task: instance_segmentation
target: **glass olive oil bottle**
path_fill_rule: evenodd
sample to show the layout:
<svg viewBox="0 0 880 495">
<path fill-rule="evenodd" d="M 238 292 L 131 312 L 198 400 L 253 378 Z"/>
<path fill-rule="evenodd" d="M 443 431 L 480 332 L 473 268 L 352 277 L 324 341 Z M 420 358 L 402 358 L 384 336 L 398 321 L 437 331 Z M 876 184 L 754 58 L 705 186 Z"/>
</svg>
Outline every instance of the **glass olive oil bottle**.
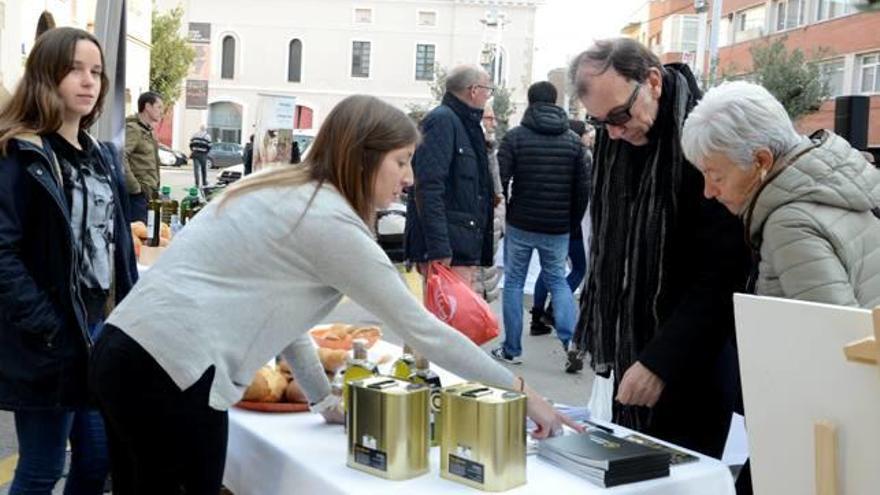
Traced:
<svg viewBox="0 0 880 495">
<path fill-rule="evenodd" d="M 431 408 L 430 417 L 430 442 L 431 446 L 435 446 L 439 445 L 440 438 L 441 418 L 441 381 L 438 375 L 430 369 L 428 359 L 421 355 L 416 354 L 415 359 L 415 369 L 408 380 L 413 383 L 418 383 L 427 385 L 430 389 L 430 404 Z"/>
<path fill-rule="evenodd" d="M 404 345 L 403 352 L 401 356 L 393 363 L 391 370 L 391 376 L 401 380 L 408 381 L 415 370 L 415 359 L 413 355 L 412 350 L 408 345 Z"/>
<path fill-rule="evenodd" d="M 352 343 L 353 356 L 349 362 L 343 374 L 343 404 L 347 409 L 349 398 L 349 385 L 351 382 L 367 378 L 378 375 L 378 367 L 367 359 L 367 341 L 362 339 L 355 339 Z"/>
</svg>

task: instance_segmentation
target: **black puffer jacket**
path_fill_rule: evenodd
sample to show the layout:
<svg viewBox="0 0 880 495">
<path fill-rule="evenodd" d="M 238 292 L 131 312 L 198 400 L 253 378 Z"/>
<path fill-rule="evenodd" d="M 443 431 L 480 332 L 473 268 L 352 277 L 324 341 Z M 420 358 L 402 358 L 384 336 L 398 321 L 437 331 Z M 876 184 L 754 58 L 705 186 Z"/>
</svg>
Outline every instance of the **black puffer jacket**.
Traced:
<svg viewBox="0 0 880 495">
<path fill-rule="evenodd" d="M 563 109 L 553 104 L 539 103 L 528 107 L 520 125 L 507 133 L 502 141 L 498 155 L 502 182 L 508 202 L 506 220 L 510 225 L 526 231 L 547 234 L 568 234 L 574 225 L 579 224 L 587 206 L 590 174 L 587 170 L 586 149 L 574 132 L 570 130 L 567 117 Z M 512 189 L 507 188 L 512 178 Z"/>
</svg>

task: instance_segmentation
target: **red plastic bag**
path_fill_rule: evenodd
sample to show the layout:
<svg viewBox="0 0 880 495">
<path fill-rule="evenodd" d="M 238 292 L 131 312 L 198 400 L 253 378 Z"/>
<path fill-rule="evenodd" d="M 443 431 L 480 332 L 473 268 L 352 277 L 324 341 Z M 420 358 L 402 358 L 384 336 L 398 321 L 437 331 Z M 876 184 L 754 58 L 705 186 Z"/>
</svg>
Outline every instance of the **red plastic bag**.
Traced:
<svg viewBox="0 0 880 495">
<path fill-rule="evenodd" d="M 458 330 L 479 346 L 499 336 L 499 322 L 487 303 L 460 277 L 448 267 L 440 263 L 431 262 L 428 268 L 428 275 L 425 294 L 425 305 L 427 309 L 442 321 Z"/>
</svg>

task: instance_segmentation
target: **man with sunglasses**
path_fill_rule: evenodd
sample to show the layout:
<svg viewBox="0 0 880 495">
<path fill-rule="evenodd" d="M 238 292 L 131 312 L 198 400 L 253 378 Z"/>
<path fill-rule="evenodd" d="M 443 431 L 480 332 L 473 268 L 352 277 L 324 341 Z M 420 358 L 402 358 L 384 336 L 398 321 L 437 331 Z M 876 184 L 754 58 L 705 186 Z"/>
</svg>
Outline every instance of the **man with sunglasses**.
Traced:
<svg viewBox="0 0 880 495">
<path fill-rule="evenodd" d="M 440 105 L 428 113 L 420 124 L 423 138 L 412 159 L 415 182 L 408 197 L 405 236 L 406 259 L 416 265 L 421 273 L 426 276 L 427 263 L 436 262 L 449 266 L 471 284 L 478 266 L 491 266 L 493 262 L 493 211 L 495 194 L 489 167 L 485 138 L 481 125 L 483 109 L 495 90 L 486 71 L 473 66 L 460 66 L 452 69 L 446 80 L 446 91 Z"/>
<path fill-rule="evenodd" d="M 590 354 L 596 374 L 607 376 L 613 371 L 616 389 L 613 421 L 711 456 L 722 456 L 737 388 L 733 334 L 734 328 L 732 293 L 744 289 L 750 258 L 743 240 L 742 227 L 719 203 L 703 198 L 703 178 L 682 156 L 679 136 L 685 118 L 702 95 L 688 66 L 680 64 L 663 65 L 650 50 L 630 38 L 600 41 L 573 61 L 569 75 L 596 131 L 591 209 L 592 237 L 588 278 L 574 341 L 580 351 Z"/>
</svg>

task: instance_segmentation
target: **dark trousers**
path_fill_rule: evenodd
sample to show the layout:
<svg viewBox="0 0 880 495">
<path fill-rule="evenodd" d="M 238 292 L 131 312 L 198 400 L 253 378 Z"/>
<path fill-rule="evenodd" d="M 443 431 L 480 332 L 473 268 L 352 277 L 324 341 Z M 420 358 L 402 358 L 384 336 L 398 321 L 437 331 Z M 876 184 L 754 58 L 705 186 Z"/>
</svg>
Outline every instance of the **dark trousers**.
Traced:
<svg viewBox="0 0 880 495">
<path fill-rule="evenodd" d="M 206 171 L 207 169 L 207 154 L 201 153 L 192 153 L 194 180 L 195 187 L 203 187 L 207 185 Z"/>
<path fill-rule="evenodd" d="M 569 246 L 568 257 L 571 263 L 571 270 L 565 278 L 573 294 L 580 285 L 583 280 L 586 273 L 586 257 L 583 240 L 582 238 L 569 238 Z M 534 287 L 533 298 L 533 307 L 537 308 L 543 312 L 545 309 L 548 292 L 547 286 L 543 279 L 543 270 L 539 274 Z"/>
<path fill-rule="evenodd" d="M 140 221 L 146 223 L 147 219 L 147 214 L 148 204 L 146 196 L 143 194 L 129 194 L 129 206 L 130 222 Z"/>
<path fill-rule="evenodd" d="M 169 494 L 216 495 L 220 490 L 225 462 L 228 430 L 228 415 L 226 411 L 217 411 L 208 406 L 209 392 L 215 369 L 210 367 L 199 380 L 186 390 L 180 390 L 170 377 L 143 348 L 119 329 L 108 325 L 93 352 L 90 369 L 90 383 L 104 417 L 109 441 L 114 493 L 125 495 Z"/>
<path fill-rule="evenodd" d="M 98 411 L 91 409 L 71 410 L 21 410 L 13 412 L 17 440 L 19 445 L 19 459 L 12 484 L 9 491 L 9 495 L 50 494 L 62 476 L 65 462 L 65 452 L 68 439 L 71 446 L 71 463 L 63 493 L 67 495 L 101 495 L 103 491 L 109 467 L 107 443 L 103 422 Z M 97 322 L 89 327 L 90 335 L 96 339 L 101 333 L 104 324 Z"/>
<path fill-rule="evenodd" d="M 108 471 L 107 443 L 101 418 L 97 411 L 84 409 L 75 411 L 14 411 L 14 421 L 20 456 L 9 495 L 44 493 L 50 494 L 62 476 L 65 460 L 65 452 L 68 439 L 71 445 L 71 465 L 64 488 L 64 495 L 100 495 L 103 491 Z"/>
</svg>

